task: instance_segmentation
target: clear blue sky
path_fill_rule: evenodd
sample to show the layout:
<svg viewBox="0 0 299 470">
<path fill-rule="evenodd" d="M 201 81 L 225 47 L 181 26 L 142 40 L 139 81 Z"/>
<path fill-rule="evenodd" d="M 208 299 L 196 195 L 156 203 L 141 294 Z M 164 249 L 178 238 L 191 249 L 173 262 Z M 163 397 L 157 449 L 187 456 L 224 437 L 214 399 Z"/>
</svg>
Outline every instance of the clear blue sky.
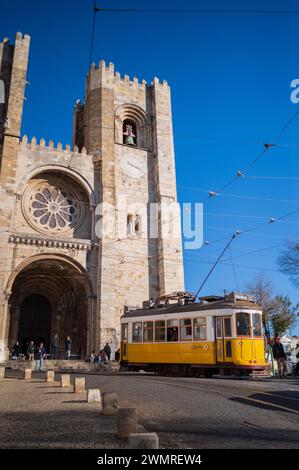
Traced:
<svg viewBox="0 0 299 470">
<path fill-rule="evenodd" d="M 97 19 L 93 59 L 96 63 L 101 59 L 114 62 L 119 72 L 151 81 L 154 76 L 167 79 L 172 89 L 178 192 L 180 202 L 202 202 L 208 193 L 179 188 L 183 186 L 216 191 L 263 150 L 261 142 L 271 142 L 283 126 L 299 107 L 290 101 L 290 81 L 299 77 L 299 14 L 225 14 L 217 13 L 193 14 L 97 13 Z M 234 259 L 236 276 L 232 269 L 229 253 L 225 256 L 227 263 L 218 266 L 203 290 L 201 294 L 220 293 L 226 290 L 242 289 L 258 272 L 265 272 L 272 280 L 277 293 L 290 295 L 295 304 L 299 301 L 298 292 L 284 275 L 278 272 L 277 258 L 283 244 L 293 237 L 298 237 L 299 225 L 299 212 L 277 224 L 266 225 L 268 217 L 278 217 L 299 207 L 299 181 L 264 179 L 240 179 L 224 191 L 241 197 L 220 196 L 204 205 L 204 238 L 211 241 L 221 239 L 218 244 L 212 244 L 196 251 L 185 251 L 185 276 L 187 290 L 196 290 L 234 230 L 242 230 L 264 223 L 261 228 L 239 237 L 231 246 L 231 254 Z M 92 0 L 69 0 L 33 1 L 11 0 L 1 4 L 1 33 L 13 42 L 16 31 L 30 34 L 32 39 L 28 77 L 31 84 L 27 89 L 23 126 L 23 134 L 71 143 L 73 103 L 79 98 L 83 99 L 85 76 L 88 68 L 92 17 Z M 282 146 L 270 150 L 247 173 L 252 176 L 274 176 L 299 177 L 299 115 L 278 141 Z M 298 1 L 191 1 L 161 1 L 107 0 L 99 2 L 102 7 L 154 8 L 251 9 L 298 9 Z M 297 202 L 274 202 L 264 198 L 284 199 Z M 263 248 L 268 250 L 245 255 L 250 251 Z M 257 197 L 262 199 L 245 199 L 244 196 Z"/>
</svg>

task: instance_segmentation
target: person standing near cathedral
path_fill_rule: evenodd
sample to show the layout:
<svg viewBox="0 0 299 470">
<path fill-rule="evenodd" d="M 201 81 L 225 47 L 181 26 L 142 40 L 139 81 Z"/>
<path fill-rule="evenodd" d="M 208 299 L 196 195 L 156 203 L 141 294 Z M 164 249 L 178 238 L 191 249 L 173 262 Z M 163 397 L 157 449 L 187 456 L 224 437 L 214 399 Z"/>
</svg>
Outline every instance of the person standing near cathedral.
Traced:
<svg viewBox="0 0 299 470">
<path fill-rule="evenodd" d="M 41 342 L 39 347 L 37 348 L 36 359 L 36 368 L 37 372 L 39 372 L 43 371 L 43 365 L 44 357 L 46 353 L 46 350 L 42 342 Z"/>
<path fill-rule="evenodd" d="M 111 353 L 111 349 L 108 342 L 107 342 L 104 348 L 104 352 L 106 353 L 108 360 L 109 361 L 110 361 Z"/>
<path fill-rule="evenodd" d="M 55 334 L 52 340 L 51 345 L 51 359 L 57 359 L 58 357 L 59 341 L 58 336 L 59 335 Z"/>
<path fill-rule="evenodd" d="M 70 336 L 67 336 L 67 338 L 65 342 L 65 348 L 66 356 L 68 360 L 70 359 L 71 351 L 71 341 Z"/>
<path fill-rule="evenodd" d="M 31 340 L 27 348 L 27 355 L 29 360 L 34 360 L 35 346 L 33 341 Z"/>
</svg>

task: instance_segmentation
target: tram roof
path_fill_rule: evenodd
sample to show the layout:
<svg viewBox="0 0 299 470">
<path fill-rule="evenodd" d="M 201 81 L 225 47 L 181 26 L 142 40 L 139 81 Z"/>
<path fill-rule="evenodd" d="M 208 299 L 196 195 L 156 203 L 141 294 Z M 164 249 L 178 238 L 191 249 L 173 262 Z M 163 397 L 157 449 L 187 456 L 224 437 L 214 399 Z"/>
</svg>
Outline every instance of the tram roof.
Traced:
<svg viewBox="0 0 299 470">
<path fill-rule="evenodd" d="M 222 299 L 217 301 L 209 302 L 203 302 L 184 305 L 173 304 L 156 308 L 147 308 L 132 310 L 128 310 L 121 318 L 127 318 L 145 316 L 151 316 L 165 314 L 179 313 L 192 312 L 201 310 L 203 311 L 221 309 L 229 309 L 227 308 L 238 309 L 243 308 L 255 310 L 261 310 L 261 307 L 257 304 L 248 300 L 226 301 Z"/>
</svg>

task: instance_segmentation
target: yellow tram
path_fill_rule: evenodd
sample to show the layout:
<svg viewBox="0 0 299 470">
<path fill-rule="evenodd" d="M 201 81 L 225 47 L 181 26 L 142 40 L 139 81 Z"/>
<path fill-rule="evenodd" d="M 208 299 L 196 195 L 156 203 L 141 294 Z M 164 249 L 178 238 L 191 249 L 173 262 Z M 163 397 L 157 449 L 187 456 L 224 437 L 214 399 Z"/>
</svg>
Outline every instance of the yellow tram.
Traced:
<svg viewBox="0 0 299 470">
<path fill-rule="evenodd" d="M 262 330 L 262 309 L 251 297 L 245 294 L 232 293 L 222 297 L 203 297 L 200 302 L 184 305 L 175 304 L 154 308 L 137 309 L 126 312 L 121 319 L 121 370 L 140 370 L 151 371 L 161 375 L 173 374 L 178 375 L 203 375 L 208 377 L 214 374 L 231 374 L 246 375 L 255 370 L 264 370 L 267 365 L 265 358 L 265 345 Z"/>
</svg>

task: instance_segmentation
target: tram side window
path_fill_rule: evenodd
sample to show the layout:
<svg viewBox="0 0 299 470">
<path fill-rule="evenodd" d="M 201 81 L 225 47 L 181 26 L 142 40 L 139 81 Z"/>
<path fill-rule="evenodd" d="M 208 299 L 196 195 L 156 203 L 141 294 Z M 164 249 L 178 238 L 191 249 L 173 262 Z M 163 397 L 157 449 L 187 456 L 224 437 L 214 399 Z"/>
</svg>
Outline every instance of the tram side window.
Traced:
<svg viewBox="0 0 299 470">
<path fill-rule="evenodd" d="M 133 323 L 132 340 L 133 343 L 137 343 L 142 342 L 142 323 L 140 322 L 135 322 L 137 323 Z"/>
<path fill-rule="evenodd" d="M 253 313 L 252 316 L 253 331 L 253 335 L 256 337 L 261 337 L 262 335 L 262 328 L 261 319 L 261 315 L 257 313 Z"/>
<path fill-rule="evenodd" d="M 168 320 L 167 323 L 167 342 L 177 342 L 178 340 L 178 320 Z"/>
<path fill-rule="evenodd" d="M 201 317 L 199 318 L 194 318 L 193 321 L 193 337 L 194 341 L 199 340 L 205 340 L 207 339 L 206 328 L 206 319 L 205 317 Z"/>
<path fill-rule="evenodd" d="M 153 322 L 151 321 L 147 322 L 144 322 L 143 325 L 143 342 L 153 342 Z"/>
<path fill-rule="evenodd" d="M 180 322 L 180 337 L 181 341 L 191 341 L 192 339 L 192 326 L 191 319 L 181 319 Z"/>
<path fill-rule="evenodd" d="M 165 342 L 165 321 L 156 321 L 155 324 L 155 342 Z"/>
<path fill-rule="evenodd" d="M 236 314 L 237 330 L 237 335 L 240 336 L 250 336 L 250 314 L 241 312 Z"/>
</svg>

